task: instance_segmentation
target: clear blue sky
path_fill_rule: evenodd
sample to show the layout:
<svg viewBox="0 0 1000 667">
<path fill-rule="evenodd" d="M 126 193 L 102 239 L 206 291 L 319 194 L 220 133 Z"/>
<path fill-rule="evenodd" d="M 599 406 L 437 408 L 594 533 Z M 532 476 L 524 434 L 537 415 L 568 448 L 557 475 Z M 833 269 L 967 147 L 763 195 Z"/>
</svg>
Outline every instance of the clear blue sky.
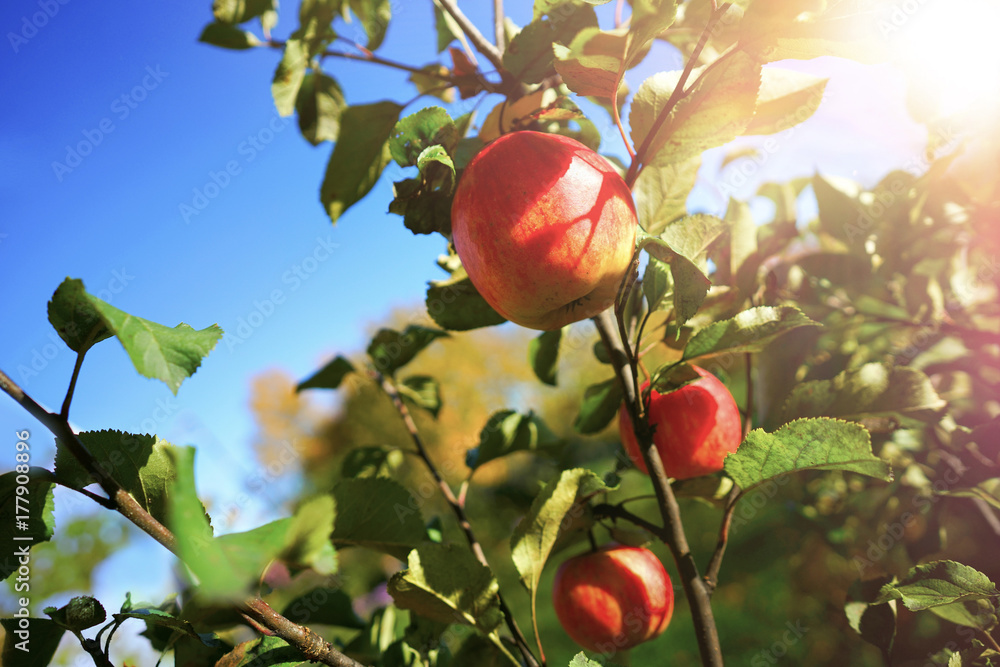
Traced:
<svg viewBox="0 0 1000 667">
<path fill-rule="evenodd" d="M 317 198 L 330 144 L 314 148 L 300 137 L 294 119 L 278 118 L 268 88 L 279 55 L 276 51 L 232 52 L 197 43 L 198 34 L 211 17 L 209 1 L 174 5 L 10 0 L 0 7 L 4 103 L 0 110 L 0 189 L 5 211 L 0 221 L 1 367 L 43 405 L 59 407 L 75 360 L 46 321 L 46 302 L 64 277 L 82 278 L 89 290 L 129 313 L 171 326 L 183 321 L 199 329 L 214 323 L 234 332 L 277 289 L 285 298 L 235 350 L 221 343 L 174 398 L 164 384 L 138 376 L 117 341 L 107 341 L 88 353 L 71 414 L 78 429 L 154 430 L 176 444 L 197 444 L 199 485 L 203 493 L 224 504 L 259 467 L 248 448 L 254 427 L 247 403 L 250 377 L 274 366 L 304 378 L 331 353 L 362 348 L 368 331 L 394 306 L 407 305 L 419 313 L 426 281 L 441 275 L 433 260 L 445 249 L 441 237 L 413 237 L 398 217 L 386 214 L 390 184 L 402 171 L 391 166 L 374 193 L 332 227 Z M 801 130 L 780 140 L 781 148 L 752 176 L 751 183 L 811 174 L 817 168 L 870 182 L 920 152 L 920 130 L 905 118 L 899 79 L 886 70 L 824 59 L 802 66 L 834 76 L 821 112 Z M 395 15 L 382 55 L 419 64 L 436 60 L 430 1 L 394 2 Z M 404 73 L 330 58 L 327 63 L 352 103 L 413 97 Z M 103 592 L 167 590 L 170 560 L 140 537 L 135 547 L 118 557 L 116 570 L 147 565 L 141 576 L 101 576 Z M 35 465 L 50 465 L 53 438 L 5 397 L 0 397 L 0 453 L 0 470 L 10 469 L 15 430 L 31 429 Z M 185 222 L 180 212 L 232 160 L 240 169 L 198 215 Z M 679 60 L 659 45 L 646 66 L 629 76 L 632 91 L 652 71 L 677 68 Z M 725 204 L 707 184 L 691 199 L 694 206 L 721 214 Z M 270 498 L 257 498 L 240 530 L 279 511 Z M 296 27 L 297 5 L 287 5 L 275 34 L 281 38 Z M 530 2 L 508 0 L 513 19 L 523 24 L 530 17 Z M 466 2 L 468 14 L 481 26 L 489 26 L 484 2 Z M 706 176 L 713 177 L 724 150 L 716 150 L 706 161 Z M 303 282 L 290 277 L 296 266 L 315 269 Z M 40 28 L 43 5 L 58 9 Z M 79 161 L 66 152 L 83 144 Z M 620 140 L 607 150 L 622 155 Z"/>
</svg>

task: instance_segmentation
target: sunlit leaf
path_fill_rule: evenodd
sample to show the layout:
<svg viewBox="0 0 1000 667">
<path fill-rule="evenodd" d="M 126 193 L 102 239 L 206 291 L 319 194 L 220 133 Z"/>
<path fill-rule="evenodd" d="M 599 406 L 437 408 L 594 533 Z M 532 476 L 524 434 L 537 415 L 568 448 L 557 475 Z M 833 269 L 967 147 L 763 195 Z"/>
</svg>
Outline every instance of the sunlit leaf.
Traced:
<svg viewBox="0 0 1000 667">
<path fill-rule="evenodd" d="M 397 607 L 410 610 L 422 616 L 445 623 L 464 623 L 489 634 L 502 623 L 503 616 L 498 595 L 499 585 L 489 568 L 481 564 L 464 545 L 424 543 L 409 553 L 407 568 L 393 575 L 388 584 L 388 591 Z"/>
<path fill-rule="evenodd" d="M 217 22 L 208 24 L 203 30 L 198 41 L 223 48 L 238 50 L 253 48 L 261 45 L 260 40 L 253 34 L 226 23 Z"/>
<path fill-rule="evenodd" d="M 773 433 L 767 433 L 762 429 L 753 429 L 735 453 L 727 456 L 724 463 L 724 471 L 745 490 L 767 480 L 792 472 L 806 470 L 839 470 L 857 473 L 887 481 L 892 479 L 891 467 L 872 453 L 870 436 L 867 430 L 858 424 L 828 418 L 800 419 L 786 424 Z"/>
<path fill-rule="evenodd" d="M 816 322 L 812 321 L 796 308 L 788 306 L 779 307 L 757 307 L 746 310 L 729 319 L 713 323 L 697 332 L 689 341 L 684 351 L 684 360 L 691 360 L 702 357 L 759 351 L 780 335 L 794 328 L 805 326 L 817 326 Z"/>
<path fill-rule="evenodd" d="M 562 328 L 552 331 L 547 331 L 534 338 L 529 345 L 529 361 L 536 376 L 542 383 L 556 387 L 559 345 L 562 335 Z"/>
<path fill-rule="evenodd" d="M 271 89 L 276 108 L 281 116 L 290 116 L 295 109 L 296 103 L 309 61 L 309 55 L 307 45 L 301 40 L 292 38 L 286 41 L 282 58 L 274 74 Z"/>
<path fill-rule="evenodd" d="M 747 135 L 757 135 L 772 134 L 783 131 L 804 121 L 813 115 L 822 100 L 828 79 L 793 70 L 768 67 L 762 70 L 762 80 L 753 118 L 743 132 Z"/>
<path fill-rule="evenodd" d="M 479 446 L 468 451 L 466 457 L 467 466 L 474 469 L 488 462 L 517 451 L 536 451 L 550 449 L 558 446 L 563 443 L 546 425 L 541 419 L 532 413 L 522 414 L 512 410 L 503 410 L 492 415 L 480 433 Z"/>
<path fill-rule="evenodd" d="M 901 581 L 884 585 L 874 603 L 879 604 L 894 600 L 901 600 L 908 609 L 915 611 L 971 600 L 991 600 L 995 606 L 1000 596 L 996 586 L 986 575 L 971 567 L 953 561 L 941 560 L 913 567 Z"/>
</svg>

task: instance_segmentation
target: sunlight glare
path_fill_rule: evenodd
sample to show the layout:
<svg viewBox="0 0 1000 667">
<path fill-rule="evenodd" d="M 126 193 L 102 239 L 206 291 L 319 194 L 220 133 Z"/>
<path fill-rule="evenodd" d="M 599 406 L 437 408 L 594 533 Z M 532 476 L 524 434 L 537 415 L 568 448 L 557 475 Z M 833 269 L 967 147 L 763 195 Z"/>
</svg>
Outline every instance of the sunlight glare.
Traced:
<svg viewBox="0 0 1000 667">
<path fill-rule="evenodd" d="M 909 0 L 894 3 L 894 13 L 882 32 L 890 41 L 894 59 L 907 73 L 914 85 L 915 101 L 938 118 L 949 117 L 981 107 L 988 108 L 995 119 L 1000 113 L 1000 49 L 996 45 L 997 28 L 1000 24 L 1000 3 L 995 0 Z"/>
</svg>

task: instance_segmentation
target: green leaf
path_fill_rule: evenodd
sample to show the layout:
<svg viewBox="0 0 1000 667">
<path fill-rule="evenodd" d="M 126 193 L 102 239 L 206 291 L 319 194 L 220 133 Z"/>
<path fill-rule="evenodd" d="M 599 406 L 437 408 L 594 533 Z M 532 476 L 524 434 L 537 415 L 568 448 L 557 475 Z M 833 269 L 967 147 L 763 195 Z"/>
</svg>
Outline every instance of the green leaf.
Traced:
<svg viewBox="0 0 1000 667">
<path fill-rule="evenodd" d="M 816 18 L 817 3 L 807 0 L 755 0 L 748 8 L 741 22 L 739 47 L 764 63 L 788 59 L 804 60 L 822 56 L 836 56 L 870 63 L 879 62 L 886 58 L 885 37 L 878 28 L 881 21 L 873 20 L 871 12 L 857 11 L 838 16 L 829 11 Z M 840 3 L 827 3 L 834 9 L 848 7 Z M 803 13 L 810 18 L 803 21 Z"/>
<path fill-rule="evenodd" d="M 511 540 L 511 556 L 520 575 L 521 581 L 528 590 L 531 598 L 531 608 L 535 609 L 537 592 L 543 569 L 557 539 L 566 518 L 583 511 L 584 506 L 590 497 L 600 492 L 612 490 L 593 471 L 577 468 L 562 472 L 545 486 L 534 500 L 528 513 L 515 528 Z"/>
<path fill-rule="evenodd" d="M 534 0 L 533 9 L 533 18 L 536 20 L 547 14 L 553 18 L 559 18 L 563 16 L 565 12 L 571 11 L 576 6 L 587 4 L 597 6 L 606 4 L 612 0 Z"/>
<path fill-rule="evenodd" d="M 632 190 L 640 222 L 644 230 L 651 235 L 656 236 L 663 232 L 669 223 L 686 215 L 688 197 L 695 184 L 702 157 L 698 155 L 687 160 L 662 166 L 647 166 L 640 173 Z"/>
<path fill-rule="evenodd" d="M 493 460 L 517 451 L 532 451 L 547 450 L 558 446 L 563 443 L 546 425 L 543 421 L 532 412 L 524 414 L 511 410 L 503 410 L 491 415 L 480 434 L 478 447 L 469 450 L 466 455 L 466 464 L 469 468 L 475 469 Z"/>
<path fill-rule="evenodd" d="M 490 569 L 478 561 L 466 547 L 452 544 L 437 544 L 427 542 L 411 551 L 407 560 L 407 569 L 394 574 L 388 584 L 388 591 L 397 607 L 409 610 L 424 617 L 444 623 L 460 623 L 472 626 L 487 634 L 492 633 L 503 621 L 498 594 L 499 586 Z"/>
<path fill-rule="evenodd" d="M 753 117 L 760 80 L 760 64 L 740 51 L 731 56 L 717 62 L 707 68 L 694 69 L 690 81 L 698 81 L 687 96 L 675 105 L 667 118 L 650 142 L 645 157 L 645 163 L 660 166 L 685 162 L 702 154 L 705 150 L 727 143 L 743 132 Z M 641 84 L 633 100 L 629 118 L 633 143 L 637 148 L 644 145 L 653 129 L 654 124 L 666 105 L 679 81 L 680 72 L 664 72 L 653 75 Z M 704 70 L 704 77 L 698 78 Z"/>
<path fill-rule="evenodd" d="M 674 391 L 688 384 L 698 381 L 702 377 L 690 365 L 680 362 L 676 363 L 668 364 L 657 370 L 653 375 L 651 381 L 651 388 L 661 395 Z"/>
<path fill-rule="evenodd" d="M 997 605 L 994 601 L 985 599 L 965 600 L 946 605 L 934 606 L 928 609 L 936 615 L 955 624 L 987 631 L 997 626 L 998 622 L 998 615 Z"/>
<path fill-rule="evenodd" d="M 587 657 L 584 652 L 579 652 L 570 662 L 568 667 L 603 667 L 602 664 Z"/>
<path fill-rule="evenodd" d="M 364 621 L 358 617 L 353 608 L 350 596 L 342 590 L 330 588 L 316 588 L 292 600 L 284 606 L 281 612 L 284 617 L 295 623 L 311 626 L 314 624 L 335 626 L 356 629 L 362 629 L 367 626 Z"/>
<path fill-rule="evenodd" d="M 417 165 L 418 157 L 428 148 L 434 146 L 443 146 L 448 153 L 453 153 L 460 138 L 458 130 L 451 117 L 442 107 L 427 107 L 401 119 L 394 125 L 389 141 L 389 149 L 394 160 L 402 167 Z"/>
<path fill-rule="evenodd" d="M 285 640 L 275 636 L 265 636 L 258 639 L 254 639 L 242 642 L 226 655 L 217 663 L 217 667 L 297 667 L 303 664 L 303 654 L 301 650 L 288 644 Z"/>
<path fill-rule="evenodd" d="M 213 14 L 216 20 L 224 23 L 239 24 L 260 16 L 266 12 L 276 10 L 276 0 L 214 0 L 212 6 Z"/>
<path fill-rule="evenodd" d="M 347 104 L 339 85 L 335 79 L 321 72 L 313 71 L 304 76 L 295 99 L 295 107 L 298 117 L 299 128 L 304 138 L 315 146 L 325 141 L 336 141 L 339 135 L 341 115 Z"/>
<path fill-rule="evenodd" d="M 385 101 L 367 105 L 351 106 L 344 110 L 340 119 L 340 132 L 325 173 L 321 189 L 321 201 L 334 224 L 347 209 L 366 195 L 378 180 L 391 157 L 388 146 L 388 140 L 403 107 L 393 102 Z"/>
<path fill-rule="evenodd" d="M 382 478 L 341 479 L 333 486 L 333 493 L 337 509 L 336 521 L 331 538 L 335 546 L 361 546 L 390 554 L 404 561 L 408 552 L 426 539 L 425 525 L 418 504 L 407 490 L 396 482 Z"/>
<path fill-rule="evenodd" d="M 844 241 L 849 245 L 861 243 L 873 230 L 873 224 L 864 207 L 858 199 L 860 188 L 854 183 L 845 179 L 823 176 L 816 174 L 811 181 L 819 210 L 820 229 L 835 238 Z"/>
<path fill-rule="evenodd" d="M 650 310 L 654 311 L 661 308 L 665 297 L 672 294 L 674 284 L 670 269 L 670 265 L 654 257 L 650 257 L 647 264 L 641 283 L 643 292 Z"/>
<path fill-rule="evenodd" d="M 261 45 L 260 40 L 253 34 L 226 23 L 217 22 L 206 25 L 199 37 L 198 41 L 219 47 L 237 50 L 250 49 Z"/>
<path fill-rule="evenodd" d="M 667 244 L 674 251 L 686 257 L 700 266 L 704 266 L 710 247 L 723 235 L 729 225 L 718 217 L 706 214 L 694 214 L 683 218 L 665 226 L 658 238 Z M 649 252 L 655 252 L 656 248 L 652 248 Z"/>
<path fill-rule="evenodd" d="M 986 575 L 971 567 L 953 561 L 941 560 L 913 567 L 900 582 L 887 584 L 881 589 L 875 604 L 880 604 L 899 599 L 909 610 L 915 611 L 967 601 L 982 600 L 996 601 L 1000 596 L 996 586 Z"/>
<path fill-rule="evenodd" d="M 797 327 L 818 325 L 796 308 L 788 306 L 778 307 L 757 307 L 746 310 L 729 319 L 713 323 L 698 331 L 689 341 L 685 348 L 683 358 L 685 360 L 728 354 L 758 352 L 783 333 Z"/>
<path fill-rule="evenodd" d="M 2 618 L 0 622 L 5 632 L 4 642 L 0 659 L 0 663 L 8 667 L 37 667 L 50 664 L 65 631 L 63 627 L 46 618 L 29 617 L 25 619 L 13 618 Z M 26 628 L 21 623 L 27 623 Z"/>
<path fill-rule="evenodd" d="M 231 601 L 243 598 L 253 583 L 257 582 L 266 565 L 280 553 L 291 519 L 285 519 L 268 524 L 247 532 L 230 534 L 215 539 L 209 519 L 196 493 L 194 479 L 194 449 L 190 447 L 173 447 L 167 450 L 177 471 L 177 478 L 169 489 L 168 500 L 169 511 L 167 525 L 177 538 L 177 554 L 198 582 L 198 591 L 206 600 Z"/>
<path fill-rule="evenodd" d="M 937 422 L 948 403 L 938 396 L 929 377 L 917 369 L 872 362 L 858 368 L 844 371 L 830 380 L 820 380 L 801 383 L 795 386 L 785 404 L 783 411 L 785 421 L 795 418 L 823 416 L 854 420 L 864 415 L 894 413 L 924 421 Z"/>
<path fill-rule="evenodd" d="M 448 337 L 447 332 L 417 325 L 410 325 L 402 332 L 386 328 L 379 330 L 373 338 L 368 347 L 367 352 L 377 370 L 381 373 L 391 376 L 400 368 L 411 361 L 422 350 L 439 338 Z"/>
<path fill-rule="evenodd" d="M 54 484 L 48 471 L 39 467 L 30 467 L 25 474 L 16 470 L 0 475 L 0 541 L 7 549 L 0 559 L 0 580 L 5 579 L 18 570 L 23 547 L 28 548 L 35 544 L 51 540 L 55 528 L 53 492 Z"/>
<path fill-rule="evenodd" d="M 442 328 L 451 331 L 464 331 L 501 324 L 508 321 L 493 309 L 478 292 L 463 269 L 459 269 L 448 279 L 430 282 L 425 301 L 428 314 Z"/>
<path fill-rule="evenodd" d="M 872 454 L 870 435 L 864 427 L 854 423 L 827 418 L 797 420 L 787 424 L 770 434 L 761 429 L 752 430 L 736 452 L 727 456 L 724 463 L 724 471 L 739 485 L 746 490 L 772 478 L 800 470 L 839 470 L 857 473 L 887 481 L 892 480 L 892 473 L 889 465 Z"/>
<path fill-rule="evenodd" d="M 529 345 L 529 361 L 536 376 L 542 383 L 552 386 L 557 386 L 557 373 L 559 346 L 562 335 L 562 329 L 544 332 L 532 340 Z"/>
<path fill-rule="evenodd" d="M 123 605 L 123 611 L 112 615 L 116 622 L 120 624 L 129 619 L 136 619 L 144 621 L 149 629 L 153 627 L 168 629 L 173 636 L 182 635 L 193 639 L 208 647 L 223 647 L 223 643 L 215 633 L 199 633 L 189 621 L 180 618 L 175 614 L 160 608 L 144 607 L 126 609 Z"/>
<path fill-rule="evenodd" d="M 338 559 L 330 539 L 335 523 L 336 509 L 334 499 L 331 495 L 319 495 L 305 502 L 296 510 L 288 525 L 281 550 L 281 559 L 290 565 L 294 570 L 310 568 L 322 575 L 332 575 L 338 571 Z"/>
<path fill-rule="evenodd" d="M 223 332 L 216 324 L 198 331 L 183 323 L 171 328 L 130 315 L 91 295 L 85 291 L 82 281 L 67 278 L 56 291 L 49 306 L 50 320 L 57 329 L 65 332 L 64 339 L 71 348 L 79 352 L 87 350 L 91 344 L 108 338 L 108 332 L 118 337 L 138 372 L 144 376 L 164 381 L 175 395 L 182 381 L 195 373 L 203 358 L 213 349 Z"/>
<path fill-rule="evenodd" d="M 433 0 L 434 5 L 435 23 L 435 28 L 437 36 L 437 52 L 441 53 L 456 39 L 464 38 L 464 34 L 461 28 L 450 14 L 441 7 L 439 0 Z"/>
<path fill-rule="evenodd" d="M 291 38 L 286 41 L 283 56 L 275 72 L 271 87 L 272 96 L 280 116 L 290 116 L 294 110 L 296 103 L 310 58 L 307 46 L 302 40 Z"/>
<path fill-rule="evenodd" d="M 719 233 L 709 234 L 719 219 L 699 214 L 678 221 L 666 227 L 660 237 L 645 237 L 640 240 L 639 247 L 646 250 L 652 258 L 669 264 L 672 284 L 674 318 L 679 326 L 695 315 L 707 294 L 712 283 L 700 265 L 705 265 L 704 256 L 706 247 Z M 675 249 L 674 244 L 684 252 Z"/>
<path fill-rule="evenodd" d="M 503 54 L 503 64 L 508 71 L 521 82 L 529 84 L 540 83 L 546 77 L 553 73 L 553 44 L 557 42 L 568 43 L 584 28 L 596 28 L 598 24 L 596 15 L 592 7 L 567 5 L 556 16 L 545 19 L 536 18 L 517 34 L 510 42 Z"/>
<path fill-rule="evenodd" d="M 80 432 L 78 437 L 96 462 L 99 469 L 110 476 L 146 510 L 162 523 L 166 521 L 169 489 L 176 479 L 177 473 L 170 452 L 175 446 L 157 436 L 132 434 L 115 430 Z M 92 478 L 69 451 L 65 443 L 58 439 L 55 463 L 56 480 L 72 488 L 80 489 L 98 481 Z"/>
<path fill-rule="evenodd" d="M 428 411 L 436 418 L 442 406 L 439 383 L 433 378 L 428 376 L 420 375 L 406 378 L 397 387 L 400 394 L 412 401 L 418 406 Z"/>
<path fill-rule="evenodd" d="M 389 457 L 395 450 L 386 447 L 376 446 L 352 448 L 346 455 L 341 467 L 341 477 L 346 478 L 351 478 L 365 476 L 376 476 L 386 463 Z"/>
<path fill-rule="evenodd" d="M 296 387 L 297 392 L 307 389 L 337 389 L 347 375 L 355 370 L 352 364 L 345 357 L 338 356 L 329 362 L 321 369 L 305 380 L 299 383 Z"/>
<path fill-rule="evenodd" d="M 415 234 L 431 234 L 437 232 L 449 238 L 451 233 L 451 217 L 452 195 L 455 171 L 454 164 L 440 146 L 436 146 L 421 154 L 420 160 L 424 170 L 419 178 L 394 182 L 394 198 L 389 205 L 389 212 L 404 216 L 404 225 Z M 432 181 L 438 181 L 443 189 L 435 189 Z"/>
<path fill-rule="evenodd" d="M 622 67 L 622 55 L 625 51 L 627 36 L 627 30 L 602 31 L 591 26 L 580 31 L 568 45 L 558 44 L 553 45 L 555 68 L 568 88 L 579 95 L 611 99 L 615 93 Z"/>
<path fill-rule="evenodd" d="M 56 290 L 48 304 L 48 319 L 64 342 L 75 352 L 84 353 L 92 346 L 113 336 L 114 332 L 109 330 L 99 311 L 92 304 L 81 280 L 66 278 Z"/>
<path fill-rule="evenodd" d="M 797 71 L 770 67 L 762 69 L 762 80 L 753 118 L 744 131 L 744 135 L 761 135 L 778 133 L 796 125 L 811 117 L 821 103 L 828 79 Z"/>
<path fill-rule="evenodd" d="M 94 598 L 89 596 L 78 596 L 71 599 L 69 603 L 57 609 L 50 607 L 43 610 L 53 621 L 67 630 L 77 633 L 102 623 L 107 619 L 107 614 L 102 604 Z"/>
<path fill-rule="evenodd" d="M 592 434 L 600 432 L 613 420 L 622 402 L 621 388 L 615 377 L 605 381 L 591 385 L 585 391 L 579 414 L 575 420 L 573 426 L 580 434 Z"/>
<path fill-rule="evenodd" d="M 887 663 L 891 663 L 890 659 L 896 632 L 897 611 L 895 602 L 883 605 L 877 605 L 873 603 L 880 587 L 887 581 L 889 577 L 880 577 L 875 579 L 855 582 L 848 591 L 848 599 L 845 605 L 845 613 L 852 628 L 867 642 L 879 648 Z"/>
<path fill-rule="evenodd" d="M 349 0 L 350 8 L 360 21 L 368 37 L 367 49 L 374 52 L 383 42 L 391 17 L 391 11 L 392 3 L 388 0 Z"/>
</svg>

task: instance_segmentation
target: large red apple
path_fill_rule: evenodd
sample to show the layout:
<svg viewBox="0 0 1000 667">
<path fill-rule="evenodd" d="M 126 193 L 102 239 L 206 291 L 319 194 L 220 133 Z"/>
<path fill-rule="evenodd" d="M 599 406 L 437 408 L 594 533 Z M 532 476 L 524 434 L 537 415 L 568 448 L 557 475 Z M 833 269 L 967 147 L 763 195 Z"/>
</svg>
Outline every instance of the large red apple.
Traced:
<svg viewBox="0 0 1000 667">
<path fill-rule="evenodd" d="M 665 630 L 672 616 L 674 595 L 670 578 L 659 559 L 649 549 L 611 544 L 597 550 L 573 557 L 562 563 L 555 577 L 553 589 L 553 606 L 560 623 L 570 637 L 585 649 L 610 655 L 653 639 Z"/>
<path fill-rule="evenodd" d="M 507 319 L 529 328 L 548 330 L 594 316 L 612 305 L 634 250 L 637 222 L 635 207 L 627 184 L 604 158 L 575 140 L 559 135 L 522 131 L 500 136 L 477 154 L 463 172 L 452 205 L 452 229 L 454 246 L 474 286 L 492 307 Z"/>
<path fill-rule="evenodd" d="M 655 428 L 654 441 L 668 477 L 685 479 L 713 473 L 722 469 L 726 455 L 737 450 L 742 440 L 741 417 L 735 400 L 725 385 L 704 369 L 693 366 L 701 378 L 673 392 L 661 395 L 652 390 L 649 411 L 649 422 Z M 623 405 L 619 415 L 620 435 L 627 454 L 641 471 L 648 472 L 637 442 L 630 417 Z M 642 388 L 643 393 L 648 386 L 648 382 Z"/>
</svg>

